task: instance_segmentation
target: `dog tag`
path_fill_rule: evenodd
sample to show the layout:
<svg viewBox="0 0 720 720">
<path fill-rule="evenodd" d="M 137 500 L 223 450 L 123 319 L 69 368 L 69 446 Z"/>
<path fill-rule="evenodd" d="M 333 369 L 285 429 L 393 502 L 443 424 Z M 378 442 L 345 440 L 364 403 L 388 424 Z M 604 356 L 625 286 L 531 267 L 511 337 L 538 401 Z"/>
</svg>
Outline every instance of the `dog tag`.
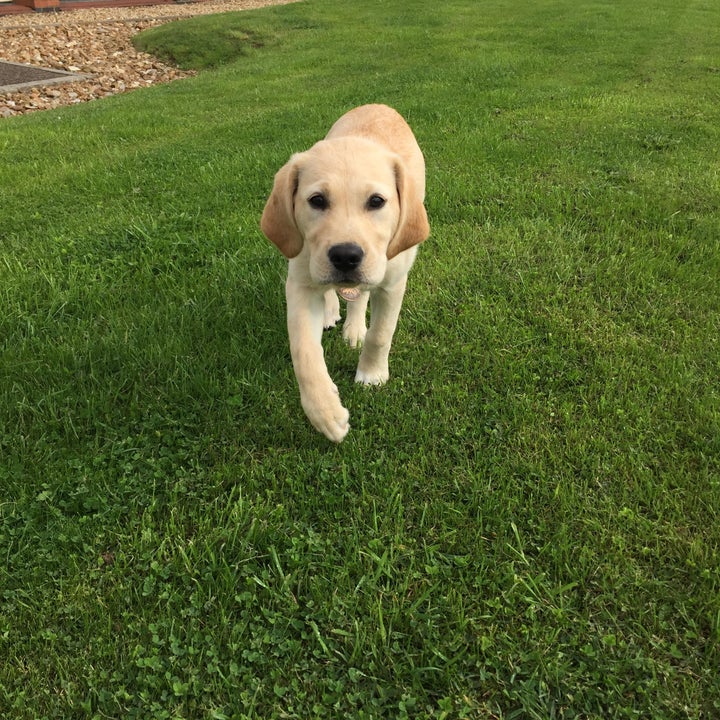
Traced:
<svg viewBox="0 0 720 720">
<path fill-rule="evenodd" d="M 360 296 L 361 292 L 358 288 L 341 288 L 337 290 L 337 291 L 340 296 L 347 301 L 350 302 L 356 301 Z"/>
</svg>

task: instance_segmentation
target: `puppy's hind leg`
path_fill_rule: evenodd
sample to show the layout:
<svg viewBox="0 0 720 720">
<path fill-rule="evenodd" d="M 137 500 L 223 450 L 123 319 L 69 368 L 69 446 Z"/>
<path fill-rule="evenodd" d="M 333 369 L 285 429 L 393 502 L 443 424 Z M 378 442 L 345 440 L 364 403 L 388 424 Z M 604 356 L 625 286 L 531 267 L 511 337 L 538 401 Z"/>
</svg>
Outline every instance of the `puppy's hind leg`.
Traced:
<svg viewBox="0 0 720 720">
<path fill-rule="evenodd" d="M 339 299 L 336 293 L 332 288 L 324 292 L 324 329 L 328 329 L 334 327 L 341 318 L 340 313 L 340 308 Z"/>
<path fill-rule="evenodd" d="M 357 300 L 347 302 L 347 310 L 346 319 L 343 326 L 343 337 L 350 347 L 357 348 L 362 346 L 366 335 L 366 321 L 367 307 L 370 293 L 366 291 L 361 293 Z"/>
</svg>

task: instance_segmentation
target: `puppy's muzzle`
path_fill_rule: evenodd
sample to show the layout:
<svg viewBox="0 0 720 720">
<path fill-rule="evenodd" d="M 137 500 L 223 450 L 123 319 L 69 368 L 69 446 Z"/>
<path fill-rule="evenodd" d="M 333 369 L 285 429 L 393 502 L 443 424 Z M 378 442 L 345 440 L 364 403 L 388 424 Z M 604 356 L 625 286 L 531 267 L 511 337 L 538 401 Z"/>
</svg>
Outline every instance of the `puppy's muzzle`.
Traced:
<svg viewBox="0 0 720 720">
<path fill-rule="evenodd" d="M 328 251 L 328 259 L 334 268 L 345 276 L 350 276 L 358 269 L 361 264 L 364 257 L 364 251 L 357 243 L 348 242 L 332 245 Z"/>
</svg>

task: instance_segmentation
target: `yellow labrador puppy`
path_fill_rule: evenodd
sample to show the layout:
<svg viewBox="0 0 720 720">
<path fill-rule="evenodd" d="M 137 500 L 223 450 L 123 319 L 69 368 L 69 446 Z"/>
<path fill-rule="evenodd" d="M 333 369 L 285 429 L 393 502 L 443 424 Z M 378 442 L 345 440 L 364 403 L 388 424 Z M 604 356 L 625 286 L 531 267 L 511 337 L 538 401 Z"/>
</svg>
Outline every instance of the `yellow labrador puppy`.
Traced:
<svg viewBox="0 0 720 720">
<path fill-rule="evenodd" d="M 349 431 L 349 416 L 327 371 L 321 343 L 323 327 L 332 327 L 340 318 L 338 294 L 349 302 L 343 330 L 344 339 L 353 347 L 362 346 L 355 381 L 375 386 L 389 379 L 388 356 L 404 295 L 407 276 L 415 258 L 417 247 L 430 233 L 424 202 L 425 170 L 423 155 L 408 124 L 395 110 L 376 104 L 358 107 L 345 114 L 332 127 L 326 137 L 305 152 L 294 154 L 275 176 L 274 185 L 261 219 L 261 230 L 290 261 L 286 285 L 287 320 L 292 361 L 299 386 L 302 406 L 312 425 L 332 441 L 340 443 Z M 371 311 L 370 326 L 366 333 L 365 315 L 369 298 Z"/>
</svg>

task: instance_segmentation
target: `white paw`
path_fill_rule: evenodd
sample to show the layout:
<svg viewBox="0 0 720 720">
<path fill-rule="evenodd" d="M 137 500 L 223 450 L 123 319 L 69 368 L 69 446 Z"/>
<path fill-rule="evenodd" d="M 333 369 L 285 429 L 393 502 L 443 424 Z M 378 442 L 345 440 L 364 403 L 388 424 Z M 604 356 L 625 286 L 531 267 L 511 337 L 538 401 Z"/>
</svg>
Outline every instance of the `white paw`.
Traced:
<svg viewBox="0 0 720 720">
<path fill-rule="evenodd" d="M 341 320 L 339 299 L 334 291 L 330 290 L 324 294 L 324 319 L 323 326 L 325 330 L 333 327 Z"/>
<path fill-rule="evenodd" d="M 321 398 L 302 398 L 303 409 L 314 428 L 326 436 L 332 442 L 339 443 L 344 439 L 350 429 L 349 420 L 349 411 L 343 407 L 334 384 L 331 391 Z"/>
<path fill-rule="evenodd" d="M 324 329 L 329 329 L 334 327 L 340 321 L 341 317 L 339 313 L 335 314 L 330 312 L 330 313 L 326 311 L 324 315 L 324 320 L 323 325 Z"/>
<path fill-rule="evenodd" d="M 389 371 L 387 367 L 367 368 L 362 369 L 358 367 L 355 378 L 355 382 L 361 383 L 367 385 L 381 385 L 386 383 L 389 378 Z"/>
<path fill-rule="evenodd" d="M 346 343 L 352 348 L 358 348 L 362 346 L 366 335 L 367 329 L 364 323 L 351 323 L 347 319 L 343 326 L 343 337 Z"/>
</svg>

